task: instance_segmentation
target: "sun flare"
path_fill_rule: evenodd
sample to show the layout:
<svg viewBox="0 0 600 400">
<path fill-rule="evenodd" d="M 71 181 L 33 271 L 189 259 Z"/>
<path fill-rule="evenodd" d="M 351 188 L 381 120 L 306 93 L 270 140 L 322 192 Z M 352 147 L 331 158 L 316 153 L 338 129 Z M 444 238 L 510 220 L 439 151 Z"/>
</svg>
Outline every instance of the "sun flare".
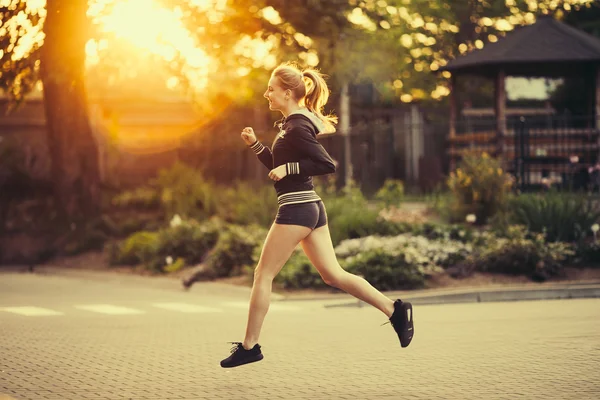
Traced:
<svg viewBox="0 0 600 400">
<path fill-rule="evenodd" d="M 102 33 L 112 34 L 119 40 L 123 40 L 136 48 L 159 56 L 168 62 L 173 60 L 178 56 L 182 58 L 187 68 L 194 71 L 194 80 L 191 84 L 198 88 L 206 87 L 208 67 L 211 63 L 211 59 L 202 48 L 198 47 L 191 34 L 182 22 L 181 10 L 162 7 L 152 0 L 126 0 L 117 2 L 113 0 L 97 0 L 89 7 L 88 14 L 94 23 L 98 25 Z M 86 47 L 89 65 L 99 61 L 98 52 L 102 45 L 92 40 Z M 210 1 L 195 2 L 200 7 L 205 5 L 209 6 Z"/>
</svg>

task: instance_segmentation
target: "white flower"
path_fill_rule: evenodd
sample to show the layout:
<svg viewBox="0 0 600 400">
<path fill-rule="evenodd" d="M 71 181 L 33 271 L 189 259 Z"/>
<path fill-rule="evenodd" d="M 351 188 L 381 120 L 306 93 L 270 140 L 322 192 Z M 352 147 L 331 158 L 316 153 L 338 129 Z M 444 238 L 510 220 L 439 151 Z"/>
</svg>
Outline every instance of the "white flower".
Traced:
<svg viewBox="0 0 600 400">
<path fill-rule="evenodd" d="M 570 162 L 574 164 L 579 162 L 579 157 L 577 155 L 573 155 L 571 156 L 570 157 Z"/>
<path fill-rule="evenodd" d="M 165 260 L 167 265 L 171 265 L 173 262 L 173 258 L 171 256 L 167 256 Z"/>
<path fill-rule="evenodd" d="M 470 214 L 466 216 L 466 222 L 471 223 L 475 223 L 476 221 L 476 215 L 474 214 Z"/>
<path fill-rule="evenodd" d="M 182 220 L 180 216 L 177 214 L 175 214 L 170 222 L 170 226 L 173 228 L 178 226 L 182 224 Z"/>
<path fill-rule="evenodd" d="M 596 223 L 591 226 L 592 233 L 593 232 L 595 235 L 600 229 L 600 225 Z"/>
</svg>

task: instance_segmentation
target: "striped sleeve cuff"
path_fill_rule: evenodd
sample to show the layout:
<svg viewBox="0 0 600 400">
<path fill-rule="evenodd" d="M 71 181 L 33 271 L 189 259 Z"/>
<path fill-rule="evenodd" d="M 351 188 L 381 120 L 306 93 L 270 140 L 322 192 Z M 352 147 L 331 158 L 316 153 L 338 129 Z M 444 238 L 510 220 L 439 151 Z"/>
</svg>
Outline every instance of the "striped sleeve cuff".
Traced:
<svg viewBox="0 0 600 400">
<path fill-rule="evenodd" d="M 249 147 L 258 155 L 265 149 L 265 147 L 260 141 L 256 141 L 256 143 Z"/>
<path fill-rule="evenodd" d="M 299 162 L 288 162 L 290 163 L 286 163 L 286 171 L 287 175 L 298 174 L 300 174 Z"/>
</svg>

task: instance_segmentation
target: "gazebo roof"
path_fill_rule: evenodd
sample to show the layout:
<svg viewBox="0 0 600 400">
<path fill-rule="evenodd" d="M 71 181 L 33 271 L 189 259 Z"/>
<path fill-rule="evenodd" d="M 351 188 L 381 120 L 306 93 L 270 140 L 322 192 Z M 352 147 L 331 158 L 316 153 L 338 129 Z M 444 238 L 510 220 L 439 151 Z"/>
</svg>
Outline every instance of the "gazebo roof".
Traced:
<svg viewBox="0 0 600 400">
<path fill-rule="evenodd" d="M 455 72 L 465 72 L 488 73 L 504 68 L 520 71 L 535 72 L 535 65 L 543 63 L 546 71 L 554 69 L 560 65 L 561 70 L 576 63 L 600 62 L 600 39 L 587 33 L 560 22 L 549 16 L 542 16 L 534 24 L 517 28 L 496 42 L 487 44 L 481 49 L 476 50 L 452 60 L 440 70 Z"/>
</svg>

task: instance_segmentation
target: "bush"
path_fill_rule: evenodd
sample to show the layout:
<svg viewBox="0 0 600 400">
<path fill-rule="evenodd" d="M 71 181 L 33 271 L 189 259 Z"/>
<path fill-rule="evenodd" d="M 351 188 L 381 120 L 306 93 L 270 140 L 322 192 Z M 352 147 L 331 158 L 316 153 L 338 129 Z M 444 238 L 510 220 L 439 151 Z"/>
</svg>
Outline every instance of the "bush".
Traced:
<svg viewBox="0 0 600 400">
<path fill-rule="evenodd" d="M 450 174 L 447 183 L 452 193 L 453 203 L 451 204 L 453 221 L 464 221 L 465 215 L 474 214 L 477 218 L 477 224 L 485 224 L 489 218 L 505 207 L 513 182 L 512 177 L 503 171 L 499 161 L 491 157 L 486 152 L 479 156 L 473 154 L 464 156 L 456 170 Z"/>
<path fill-rule="evenodd" d="M 232 187 L 228 187 L 216 189 L 219 201 L 216 206 L 216 212 L 219 217 L 225 221 L 236 224 L 245 225 L 257 224 L 264 227 L 270 226 L 274 220 L 277 210 L 277 198 L 276 193 L 271 185 L 262 185 L 258 188 L 247 183 L 238 182 Z"/>
<path fill-rule="evenodd" d="M 266 236 L 266 230 L 258 225 L 246 227 L 230 224 L 225 226 L 220 230 L 218 242 L 208 256 L 206 263 L 213 276 L 218 277 L 224 277 L 241 274 L 246 267 L 251 267 L 255 262 L 255 256 L 256 252 L 261 246 Z"/>
<path fill-rule="evenodd" d="M 129 208 L 140 209 L 156 209 L 160 207 L 160 192 L 156 188 L 148 187 L 140 187 L 129 191 L 125 191 L 116 195 L 112 199 L 111 203 L 114 207 L 129 209 Z"/>
<path fill-rule="evenodd" d="M 591 227 L 600 217 L 600 210 L 595 206 L 591 197 L 579 194 L 563 193 L 553 191 L 543 194 L 522 194 L 511 199 L 509 210 L 509 219 L 512 223 L 526 226 L 531 232 L 544 233 L 547 241 L 576 241 L 585 238 L 591 231 Z"/>
<path fill-rule="evenodd" d="M 380 216 L 381 206 L 369 204 L 358 187 L 352 185 L 347 188 L 339 192 L 330 187 L 324 188 L 319 188 L 318 192 L 323 199 L 327 211 L 328 223 L 332 239 L 334 246 L 338 244 L 343 240 L 363 237 L 371 235 L 388 235 L 397 233 L 401 230 L 400 226 L 392 222 L 386 220 Z"/>
<path fill-rule="evenodd" d="M 171 218 L 175 215 L 179 215 L 185 218 L 193 218 L 199 220 L 205 219 L 216 214 L 216 206 L 218 199 L 215 195 L 214 188 L 209 182 L 205 181 L 199 171 L 180 162 L 176 162 L 170 169 L 161 170 L 157 178 L 152 182 L 152 186 L 159 190 L 161 203 L 167 218 Z"/>
<path fill-rule="evenodd" d="M 180 258 L 184 260 L 186 265 L 192 265 L 200 263 L 204 257 L 215 245 L 219 238 L 220 224 L 216 221 L 211 221 L 201 224 L 194 220 L 190 220 L 180 221 L 174 217 L 169 228 L 158 231 L 158 250 L 156 256 L 161 264 L 168 257 L 175 259 Z"/>
<path fill-rule="evenodd" d="M 594 240 L 594 241 L 580 243 L 576 249 L 575 260 L 575 264 L 577 265 L 589 267 L 600 267 L 600 243 Z"/>
<path fill-rule="evenodd" d="M 322 288 L 327 286 L 322 279 L 320 275 L 303 252 L 303 251 L 297 250 L 292 255 L 281 271 L 275 279 L 276 283 L 281 284 L 284 289 Z"/>
<path fill-rule="evenodd" d="M 547 243 L 543 234 L 536 234 L 529 238 L 527 232 L 523 227 L 515 226 L 510 229 L 510 237 L 504 238 L 497 238 L 488 242 L 487 246 L 482 248 L 480 252 L 470 259 L 476 269 L 482 271 L 518 275 L 526 275 L 536 280 L 545 280 L 560 273 L 564 262 L 576 255 L 571 244 L 560 242 Z"/>
<path fill-rule="evenodd" d="M 159 241 L 157 232 L 141 231 L 130 236 L 119 244 L 111 244 L 108 250 L 109 256 L 109 263 L 112 265 L 135 265 L 151 261 L 155 256 L 158 250 L 158 245 Z"/>
<path fill-rule="evenodd" d="M 386 179 L 384 183 L 381 188 L 377 191 L 375 195 L 375 199 L 383 203 L 384 207 L 398 206 L 402 202 L 404 195 L 404 185 L 402 181 L 390 179 Z"/>
<path fill-rule="evenodd" d="M 111 265 L 134 265 L 143 264 L 147 269 L 157 272 L 163 272 L 167 271 L 166 267 L 171 264 L 169 260 L 181 260 L 186 265 L 193 265 L 202 261 L 204 257 L 215 245 L 219 237 L 220 226 L 218 222 L 211 221 L 207 223 L 201 224 L 193 220 L 182 221 L 175 219 L 171 226 L 155 232 L 143 231 L 137 232 L 120 243 L 109 244 L 106 250 L 109 255 L 109 261 Z"/>
<path fill-rule="evenodd" d="M 375 250 L 381 250 L 394 257 L 401 257 L 410 263 L 415 265 L 423 275 L 430 275 L 441 271 L 440 267 L 446 267 L 464 259 L 474 251 L 472 245 L 448 239 L 430 240 L 422 236 L 414 236 L 406 234 L 386 237 L 371 236 L 359 239 L 345 240 L 335 248 L 336 255 L 344 260 L 354 257 L 364 252 Z"/>
<path fill-rule="evenodd" d="M 352 273 L 362 276 L 375 287 L 380 290 L 412 289 L 424 287 L 425 281 L 425 276 L 419 268 L 407 254 L 392 255 L 386 252 L 382 249 L 376 249 L 360 253 L 353 257 L 346 259 L 344 265 L 346 270 Z"/>
</svg>

